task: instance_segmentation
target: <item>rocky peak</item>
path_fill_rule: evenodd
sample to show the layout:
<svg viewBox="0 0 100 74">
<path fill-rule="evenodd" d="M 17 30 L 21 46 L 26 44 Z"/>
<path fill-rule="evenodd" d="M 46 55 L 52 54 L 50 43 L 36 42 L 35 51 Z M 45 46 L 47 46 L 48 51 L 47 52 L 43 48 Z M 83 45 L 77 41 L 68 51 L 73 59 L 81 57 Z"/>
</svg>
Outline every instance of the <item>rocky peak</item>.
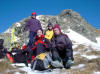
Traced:
<svg viewBox="0 0 100 74">
<path fill-rule="evenodd" d="M 37 16 L 37 19 L 40 20 L 40 21 L 42 25 L 43 29 L 46 29 L 46 27 L 50 21 L 53 25 L 55 24 L 59 24 L 60 25 L 62 30 L 63 30 L 64 33 L 67 33 L 67 31 L 69 28 L 78 33 L 84 36 L 90 40 L 96 42 L 96 38 L 99 34 L 100 37 L 100 33 L 99 30 L 94 29 L 94 28 L 85 21 L 86 20 L 82 18 L 79 13 L 76 12 L 70 9 L 66 10 L 65 10 L 61 12 L 58 16 L 43 15 L 41 15 Z M 18 22 L 16 23 L 18 24 L 14 23 L 9 29 L 10 29 L 15 27 L 16 31 L 15 30 L 15 35 L 18 37 L 22 37 L 20 39 L 26 38 L 25 31 L 24 29 L 26 21 L 31 18 L 30 17 L 30 16 Z"/>
</svg>

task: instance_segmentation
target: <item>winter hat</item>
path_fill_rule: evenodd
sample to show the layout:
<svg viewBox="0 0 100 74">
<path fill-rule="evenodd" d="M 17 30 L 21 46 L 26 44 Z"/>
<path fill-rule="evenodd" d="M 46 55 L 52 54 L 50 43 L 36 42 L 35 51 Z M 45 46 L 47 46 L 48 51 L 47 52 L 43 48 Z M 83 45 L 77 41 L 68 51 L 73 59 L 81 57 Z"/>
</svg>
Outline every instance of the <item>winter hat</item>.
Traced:
<svg viewBox="0 0 100 74">
<path fill-rule="evenodd" d="M 55 24 L 53 28 L 53 29 L 58 28 L 61 32 L 61 29 L 59 25 L 57 24 Z"/>
<path fill-rule="evenodd" d="M 38 28 L 37 27 L 36 32 L 39 30 L 41 30 L 43 34 L 43 29 L 42 28 Z"/>
<path fill-rule="evenodd" d="M 52 26 L 53 27 L 52 23 L 49 22 L 47 27 Z"/>
<path fill-rule="evenodd" d="M 36 16 L 36 13 L 34 12 L 31 14 Z"/>
</svg>

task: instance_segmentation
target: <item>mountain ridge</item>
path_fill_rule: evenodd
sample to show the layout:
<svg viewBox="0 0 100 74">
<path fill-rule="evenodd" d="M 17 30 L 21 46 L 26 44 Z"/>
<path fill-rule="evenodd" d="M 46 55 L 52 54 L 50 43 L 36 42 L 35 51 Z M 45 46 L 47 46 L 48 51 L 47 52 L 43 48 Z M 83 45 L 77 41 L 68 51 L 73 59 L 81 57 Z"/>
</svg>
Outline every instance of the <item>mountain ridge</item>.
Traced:
<svg viewBox="0 0 100 74">
<path fill-rule="evenodd" d="M 56 16 L 48 15 L 39 15 L 38 14 L 37 19 L 40 20 L 42 26 L 44 30 L 45 30 L 48 23 L 49 22 L 51 22 L 54 26 L 54 24 L 58 24 L 62 27 L 61 28 L 64 32 L 65 33 L 69 32 L 66 30 L 71 29 L 76 32 L 84 36 L 90 40 L 94 42 L 98 42 L 96 41 L 96 37 L 100 36 L 100 30 L 94 28 L 89 24 L 86 22 L 84 18 L 80 16 L 80 14 L 70 9 L 66 9 L 68 10 L 65 10 L 60 13 Z M 20 37 L 20 42 L 21 40 L 23 44 L 23 40 L 21 39 L 26 38 L 25 31 L 24 29 L 26 21 L 31 18 L 30 17 L 30 16 L 27 17 L 21 20 L 20 21 L 13 24 L 12 25 L 11 27 L 7 29 L 4 33 L 12 33 L 10 32 L 11 30 L 11 29 L 15 27 L 15 31 L 16 29 L 15 34 L 16 37 Z"/>
</svg>

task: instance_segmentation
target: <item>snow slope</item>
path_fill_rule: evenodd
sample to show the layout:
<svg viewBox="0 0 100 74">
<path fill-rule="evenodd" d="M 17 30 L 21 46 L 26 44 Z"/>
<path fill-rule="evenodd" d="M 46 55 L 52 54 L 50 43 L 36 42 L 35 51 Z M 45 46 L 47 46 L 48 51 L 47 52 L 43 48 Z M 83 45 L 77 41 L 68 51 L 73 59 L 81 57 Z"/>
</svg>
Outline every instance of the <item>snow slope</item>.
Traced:
<svg viewBox="0 0 100 74">
<path fill-rule="evenodd" d="M 90 46 L 91 46 L 96 49 L 98 50 L 96 51 L 100 51 L 100 45 L 99 47 L 98 43 L 95 43 L 89 40 L 85 37 L 70 29 L 68 29 L 69 33 L 67 33 L 67 34 L 71 40 L 76 42 L 75 46 L 74 44 L 73 47 L 74 48 L 75 48 L 79 45 L 81 44 L 87 46 L 85 47 Z M 57 73 L 57 69 L 56 69 L 52 72 L 48 73 L 50 72 L 45 72 L 33 71 L 29 68 L 31 67 L 23 67 L 19 69 L 22 70 L 28 73 L 29 74 L 55 74 L 59 73 L 59 70 Z M 90 59 L 94 59 L 99 57 L 95 55 L 91 55 L 89 56 L 85 54 L 80 56 L 83 57 L 84 57 L 90 60 Z M 72 66 L 72 69 L 78 69 L 86 67 L 85 66 L 85 64 L 80 64 L 76 66 Z M 81 51 L 75 53 L 74 51 L 74 55 L 77 54 L 81 53 L 79 52 Z M 63 74 L 66 74 L 66 72 L 63 72 Z M 95 72 L 94 72 L 95 74 L 97 73 Z"/>
<path fill-rule="evenodd" d="M 97 37 L 96 39 L 98 44 L 100 45 L 100 37 Z"/>
<path fill-rule="evenodd" d="M 99 42 L 100 38 L 97 38 L 97 41 L 98 43 L 93 42 L 88 39 L 85 37 L 74 31 L 70 29 L 68 29 L 69 33 L 67 33 L 67 34 L 71 40 L 77 42 L 75 43 L 82 44 L 87 46 L 91 46 L 96 49 L 100 51 L 100 46 L 99 44 L 100 40 Z"/>
</svg>

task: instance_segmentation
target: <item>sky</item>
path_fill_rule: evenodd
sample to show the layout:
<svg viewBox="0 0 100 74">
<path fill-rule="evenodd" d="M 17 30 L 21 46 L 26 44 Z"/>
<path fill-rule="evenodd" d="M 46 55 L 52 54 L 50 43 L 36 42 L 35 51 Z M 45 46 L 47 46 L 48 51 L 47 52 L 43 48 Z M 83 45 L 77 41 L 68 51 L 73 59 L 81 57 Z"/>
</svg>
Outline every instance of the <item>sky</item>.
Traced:
<svg viewBox="0 0 100 74">
<path fill-rule="evenodd" d="M 0 0 L 0 33 L 4 32 L 7 29 L 14 23 L 19 21 L 31 15 L 31 13 L 35 11 L 37 14 L 38 15 L 52 15 L 56 16 L 57 15 L 62 11 L 66 9 L 71 9 L 77 12 L 90 24 L 94 27 L 98 29 L 100 29 L 100 21 L 99 23 L 100 19 L 99 21 L 100 17 L 100 0 Z"/>
</svg>

